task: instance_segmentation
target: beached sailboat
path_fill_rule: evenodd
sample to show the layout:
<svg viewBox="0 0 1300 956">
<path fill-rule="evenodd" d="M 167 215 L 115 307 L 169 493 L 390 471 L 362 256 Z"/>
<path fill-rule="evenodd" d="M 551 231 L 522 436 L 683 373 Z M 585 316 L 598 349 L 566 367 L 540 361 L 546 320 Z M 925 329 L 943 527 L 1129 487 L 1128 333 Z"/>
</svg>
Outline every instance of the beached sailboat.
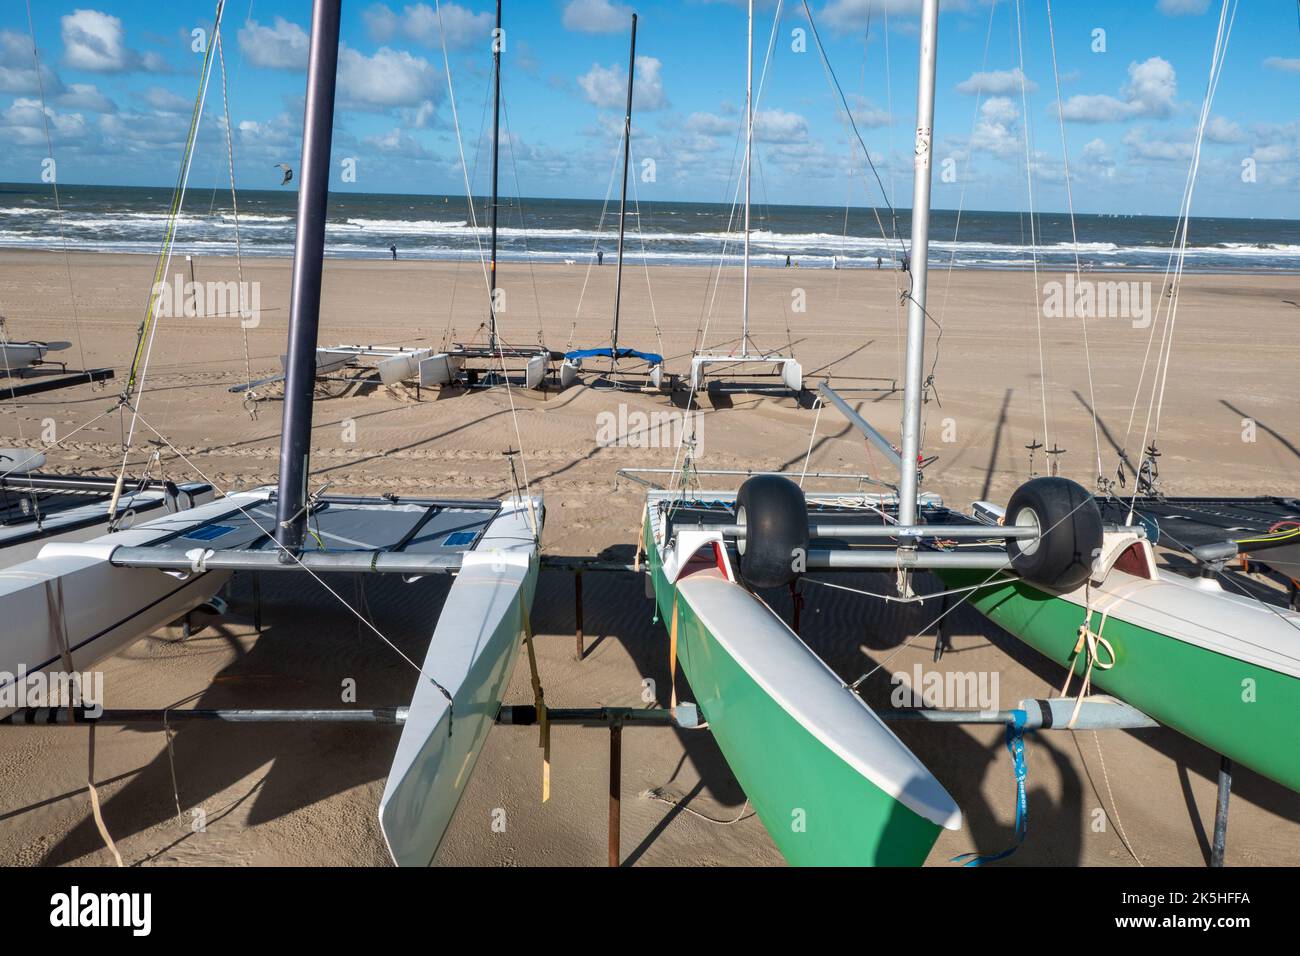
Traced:
<svg viewBox="0 0 1300 956">
<path fill-rule="evenodd" d="M 620 202 L 614 306 L 609 347 L 577 349 L 566 351 L 560 370 L 560 384 L 564 389 L 578 382 L 585 361 L 598 358 L 609 358 L 608 381 L 616 383 L 620 375 L 632 370 L 646 377 L 651 388 L 658 390 L 664 386 L 664 356 L 660 353 L 643 351 L 619 345 L 620 313 L 627 213 L 627 192 L 631 145 L 634 80 L 636 53 L 637 14 L 633 13 L 631 20 L 631 29 L 626 106 L 623 128 L 622 180 Z M 620 370 L 619 361 L 631 363 Z"/>
<path fill-rule="evenodd" d="M 13 341 L 0 341 L 0 373 L 8 375 L 38 366 L 43 363 L 48 352 L 70 348 L 70 342 Z"/>
<path fill-rule="evenodd" d="M 55 541 L 85 540 L 109 529 L 109 505 L 117 482 L 111 477 L 48 474 L 39 470 L 45 463 L 45 454 L 26 449 L 0 449 L 0 569 L 33 558 L 44 545 Z M 165 513 L 183 510 L 213 499 L 213 489 L 207 483 L 155 481 L 143 478 L 124 490 L 119 503 L 128 525 Z"/>
<path fill-rule="evenodd" d="M 934 496 L 919 494 L 919 475 L 937 0 L 923 3 L 904 400 L 899 452 L 824 382 L 820 390 L 899 470 L 895 494 L 805 495 L 800 485 L 780 475 L 753 476 L 735 493 L 682 488 L 648 493 L 642 537 L 653 589 L 675 653 L 725 757 L 779 849 L 794 863 L 922 862 L 941 826 L 955 826 L 960 818 L 942 788 L 845 683 L 821 663 L 760 597 L 762 589 L 788 586 L 802 575 L 853 569 L 897 573 L 900 598 L 911 601 L 913 572 L 931 570 L 945 583 L 944 599 L 958 595 L 1002 627 L 1070 670 L 1081 698 L 1093 686 L 1110 691 L 1151 718 L 1293 789 L 1300 789 L 1300 750 L 1294 746 L 1294 715 L 1300 712 L 1300 614 L 1226 591 L 1216 580 L 1224 559 L 1250 548 L 1292 547 L 1296 525 L 1192 553 L 1204 571 L 1194 579 L 1158 567 L 1147 532 L 1135 521 L 1106 524 L 1096 498 L 1063 477 L 1033 478 L 1014 493 L 1005 508 L 979 501 L 968 515 L 949 510 Z M 825 824 L 818 841 L 791 832 L 789 815 L 797 809 Z"/>
<path fill-rule="evenodd" d="M 750 302 L 751 187 L 755 107 L 753 101 L 753 4 L 750 0 L 748 7 L 745 122 L 743 240 L 741 333 L 735 348 L 729 351 L 696 351 L 692 356 L 688 382 L 691 395 L 708 386 L 709 366 L 719 366 L 729 369 L 744 367 L 761 370 L 754 374 L 777 378 L 777 389 L 800 394 L 803 389 L 802 365 L 791 356 L 760 350 L 752 340 L 749 327 Z M 753 384 L 741 386 L 743 390 L 756 390 Z"/>
<path fill-rule="evenodd" d="M 344 496 L 308 493 L 313 391 L 339 40 L 340 0 L 314 0 L 312 14 L 296 238 L 292 273 L 287 371 L 278 486 L 233 493 L 197 508 L 83 542 L 48 544 L 35 559 L 0 572 L 0 617 L 20 623 L 0 638 L 0 671 L 11 675 L 58 668 L 61 660 L 80 670 L 211 598 L 236 571 L 308 574 L 317 580 L 326 572 L 399 574 L 408 580 L 431 574 L 455 575 L 425 657 L 417 667 L 420 673 L 380 808 L 380 824 L 393 859 L 400 864 L 429 864 L 465 785 L 488 729 L 492 726 L 526 626 L 538 572 L 538 543 L 544 519 L 543 500 L 523 489 L 500 500 Z"/>
<path fill-rule="evenodd" d="M 506 42 L 502 24 L 502 2 L 497 0 L 493 38 L 493 119 L 491 153 L 491 178 L 489 252 L 486 264 L 488 315 L 485 325 L 486 341 L 445 344 L 442 349 L 420 349 L 417 354 L 396 356 L 379 364 L 381 379 L 388 385 L 414 380 L 423 387 L 448 386 L 464 388 L 496 387 L 507 383 L 511 374 L 521 377 L 526 389 L 544 389 L 551 376 L 553 363 L 563 359 L 563 354 L 540 346 L 528 346 L 505 341 L 500 334 L 498 316 L 503 310 L 501 292 L 498 282 L 498 238 L 501 97 L 501 54 Z M 471 219 L 478 228 L 467 176 L 466 187 Z"/>
</svg>

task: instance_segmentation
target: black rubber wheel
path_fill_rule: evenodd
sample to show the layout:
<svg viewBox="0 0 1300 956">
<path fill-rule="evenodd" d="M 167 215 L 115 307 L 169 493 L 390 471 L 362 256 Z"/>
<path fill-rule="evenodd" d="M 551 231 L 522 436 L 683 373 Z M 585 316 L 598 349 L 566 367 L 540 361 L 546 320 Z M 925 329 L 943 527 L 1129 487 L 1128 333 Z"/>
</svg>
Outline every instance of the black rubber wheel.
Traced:
<svg viewBox="0 0 1300 956">
<path fill-rule="evenodd" d="M 741 485 L 736 502 L 737 523 L 745 529 L 745 536 L 738 538 L 739 574 L 744 584 L 751 588 L 770 588 L 788 584 L 798 576 L 795 570 L 796 558 L 806 556 L 809 539 L 807 507 L 802 489 L 791 480 L 778 476 L 752 476 Z"/>
<path fill-rule="evenodd" d="M 1017 488 L 1007 505 L 1006 525 L 1031 525 L 1041 529 L 1037 539 L 1008 540 L 1007 547 L 1015 572 L 1030 583 L 1058 590 L 1071 590 L 1086 582 L 1103 541 L 1102 517 L 1093 497 L 1077 483 L 1060 477 L 1038 477 Z"/>
</svg>

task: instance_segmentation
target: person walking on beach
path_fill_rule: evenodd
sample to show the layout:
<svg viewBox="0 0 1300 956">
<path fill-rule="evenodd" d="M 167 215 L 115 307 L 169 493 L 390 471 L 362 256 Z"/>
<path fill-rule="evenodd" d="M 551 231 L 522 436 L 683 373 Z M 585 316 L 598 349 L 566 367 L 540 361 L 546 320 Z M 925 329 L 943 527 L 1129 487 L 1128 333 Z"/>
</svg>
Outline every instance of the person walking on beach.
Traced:
<svg viewBox="0 0 1300 956">
<path fill-rule="evenodd" d="M 597 262 L 598 266 L 603 265 L 603 250 L 598 248 L 597 253 Z"/>
<path fill-rule="evenodd" d="M 390 244 L 390 251 L 392 256 L 392 260 L 396 262 L 397 256 L 397 248 L 395 244 Z"/>
<path fill-rule="evenodd" d="M 882 257 L 878 256 L 877 259 L 877 268 L 879 271 L 882 267 L 883 262 Z"/>
<path fill-rule="evenodd" d="M 785 262 L 786 269 L 791 266 L 791 255 L 787 254 Z"/>
</svg>

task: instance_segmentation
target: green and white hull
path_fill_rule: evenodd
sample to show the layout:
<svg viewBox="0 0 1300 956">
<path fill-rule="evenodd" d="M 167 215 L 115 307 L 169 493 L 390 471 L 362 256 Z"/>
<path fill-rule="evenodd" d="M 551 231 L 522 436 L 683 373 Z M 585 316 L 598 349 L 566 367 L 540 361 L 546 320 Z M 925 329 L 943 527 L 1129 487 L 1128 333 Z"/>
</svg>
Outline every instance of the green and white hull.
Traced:
<svg viewBox="0 0 1300 956">
<path fill-rule="evenodd" d="M 656 602 L 666 626 L 672 629 L 675 612 L 678 656 L 700 709 L 730 767 L 773 840 L 788 862 L 797 865 L 919 865 L 925 861 L 942 828 L 960 828 L 961 812 L 939 782 L 858 696 L 763 602 L 735 581 L 721 538 L 686 530 L 666 542 L 661 509 L 672 499 L 664 493 L 651 493 L 643 533 Z M 711 501 L 735 496 L 709 494 Z"/>
<path fill-rule="evenodd" d="M 1087 651 L 1075 653 L 1080 628 L 1091 606 L 1091 629 L 1113 649 L 1114 666 L 1092 668 L 1092 683 L 1146 713 L 1155 720 L 1292 789 L 1300 791 L 1300 748 L 1297 744 L 1297 720 L 1300 716 L 1300 615 L 1225 591 L 1211 579 L 1188 579 L 1157 568 L 1148 543 L 1129 539 L 1114 548 L 1107 534 L 1107 552 L 1127 551 L 1091 588 L 1056 594 L 1017 580 L 977 590 L 969 601 L 985 616 L 1044 655 L 1082 675 L 1087 666 Z M 941 576 L 949 586 L 971 586 L 987 578 L 987 572 L 944 571 Z M 1102 665 L 1111 662 L 1105 647 L 1098 656 Z"/>
</svg>

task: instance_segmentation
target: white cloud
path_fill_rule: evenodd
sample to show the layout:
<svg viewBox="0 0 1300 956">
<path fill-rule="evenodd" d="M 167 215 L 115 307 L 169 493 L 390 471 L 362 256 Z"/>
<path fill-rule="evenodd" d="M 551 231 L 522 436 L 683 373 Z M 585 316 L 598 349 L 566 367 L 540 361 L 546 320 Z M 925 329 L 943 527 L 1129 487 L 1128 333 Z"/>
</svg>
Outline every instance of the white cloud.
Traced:
<svg viewBox="0 0 1300 956">
<path fill-rule="evenodd" d="M 1109 145 L 1103 140 L 1099 138 L 1095 138 L 1083 146 L 1083 156 L 1086 166 L 1105 178 L 1113 178 L 1116 168 L 1116 164 L 1111 154 Z"/>
<path fill-rule="evenodd" d="M 1194 145 L 1189 141 L 1171 140 L 1162 139 L 1146 127 L 1138 126 L 1128 131 L 1124 137 L 1124 142 L 1135 156 L 1145 159 L 1160 161 L 1179 161 L 1191 159 Z"/>
<path fill-rule="evenodd" d="M 578 77 L 576 81 L 589 102 L 602 109 L 623 109 L 626 104 L 627 75 L 621 66 L 605 67 L 595 63 L 587 73 Z M 635 65 L 636 73 L 634 87 L 634 108 L 638 110 L 655 110 L 665 108 L 668 104 L 663 87 L 661 61 L 655 57 L 637 56 Z"/>
<path fill-rule="evenodd" d="M 61 18 L 61 34 L 64 47 L 63 62 L 69 67 L 95 72 L 117 73 L 140 69 L 161 70 L 166 68 L 165 62 L 156 53 L 143 57 L 126 45 L 123 27 L 120 18 L 95 10 L 77 9 Z"/>
<path fill-rule="evenodd" d="M 361 15 L 372 40 L 379 43 L 386 43 L 391 41 L 398 33 L 401 23 L 400 18 L 391 8 L 381 3 L 375 3 L 365 9 Z"/>
<path fill-rule="evenodd" d="M 1160 57 L 1152 57 L 1141 63 L 1133 62 L 1128 66 L 1129 81 L 1121 91 L 1123 99 L 1104 94 L 1073 96 L 1064 103 L 1062 112 L 1066 120 L 1089 123 L 1117 122 L 1139 117 L 1164 117 L 1170 115 L 1175 108 L 1176 76 L 1172 64 Z"/>
<path fill-rule="evenodd" d="M 704 112 L 695 112 L 688 117 L 684 125 L 687 131 L 704 137 L 722 137 L 732 135 L 736 133 L 742 122 L 733 117 L 726 117 Z"/>
<path fill-rule="evenodd" d="M 754 115 L 754 138 L 760 142 L 786 145 L 806 142 L 808 138 L 808 124 L 806 118 L 799 114 L 778 109 L 756 111 Z"/>
<path fill-rule="evenodd" d="M 302 27 L 277 15 L 272 26 L 265 26 L 252 19 L 239 30 L 238 37 L 242 55 L 254 66 L 274 69 L 301 70 L 306 68 L 308 52 L 309 37 Z"/>
<path fill-rule="evenodd" d="M 426 99 L 414 107 L 400 110 L 401 126 L 408 128 L 423 129 L 432 126 L 436 117 L 436 106 L 432 99 Z"/>
<path fill-rule="evenodd" d="M 83 139 L 88 129 L 81 113 L 63 113 L 47 107 L 43 112 L 39 100 L 18 97 L 0 116 L 0 129 L 4 130 L 4 140 L 9 144 L 21 146 L 46 146 L 45 124 L 48 120 L 51 138 L 58 144 Z"/>
<path fill-rule="evenodd" d="M 383 3 L 374 3 L 362 13 L 370 37 L 378 43 L 387 43 L 400 34 L 417 43 L 432 48 L 441 46 L 438 9 L 423 2 L 405 6 L 400 15 Z M 449 48 L 463 48 L 477 41 L 489 39 L 494 25 L 493 15 L 485 11 L 476 13 L 458 3 L 441 3 L 441 21 Z"/>
<path fill-rule="evenodd" d="M 1208 8 L 1209 0 L 1158 0 L 1157 5 L 1159 12 L 1169 16 L 1198 15 L 1203 14 Z"/>
<path fill-rule="evenodd" d="M 362 140 L 363 144 L 371 147 L 377 151 L 386 155 L 414 159 L 425 159 L 431 156 L 428 150 L 412 137 L 400 128 L 394 128 L 386 133 L 367 137 Z"/>
<path fill-rule="evenodd" d="M 1264 59 L 1264 67 L 1286 72 L 1293 72 L 1300 73 L 1300 58 L 1287 58 L 1272 56 Z"/>
<path fill-rule="evenodd" d="M 159 87 L 151 87 L 142 96 L 143 100 L 153 109 L 165 112 L 182 112 L 191 108 L 192 104 L 183 97 L 169 90 Z"/>
<path fill-rule="evenodd" d="M 381 47 L 370 57 L 345 46 L 340 52 L 338 84 L 341 99 L 346 108 L 371 109 L 386 109 L 396 107 L 417 106 L 426 100 L 436 99 L 440 92 L 439 81 L 440 75 L 429 62 L 408 52 Z"/>
<path fill-rule="evenodd" d="M 868 99 L 858 94 L 850 94 L 848 98 L 853 120 L 858 127 L 877 128 L 891 125 L 892 117 L 888 111 L 878 108 Z"/>
<path fill-rule="evenodd" d="M 0 30 L 0 92 L 16 94 L 37 94 L 39 90 L 31 41 L 28 35 L 8 30 Z M 63 85 L 58 76 L 46 65 L 41 65 L 41 76 L 47 96 L 62 91 Z"/>
<path fill-rule="evenodd" d="M 606 33 L 630 29 L 631 8 L 605 0 L 569 0 L 563 11 L 563 24 L 565 28 L 572 31 L 592 33 Z"/>
<path fill-rule="evenodd" d="M 95 113 L 111 113 L 116 112 L 117 108 L 115 103 L 95 86 L 91 84 L 72 84 L 62 93 L 56 97 L 56 101 L 62 106 L 89 111 Z"/>
<path fill-rule="evenodd" d="M 1025 78 L 1020 68 L 1018 67 L 1011 70 L 1001 71 L 975 72 L 968 79 L 957 84 L 956 91 L 970 95 L 1004 95 L 1020 92 L 1023 78 L 1025 92 L 1034 92 L 1038 85 L 1033 81 Z"/>
<path fill-rule="evenodd" d="M 1205 138 L 1208 142 L 1222 144 L 1232 144 L 1244 141 L 1245 135 L 1237 123 L 1221 116 L 1213 116 L 1206 125 Z"/>
<path fill-rule="evenodd" d="M 994 96 L 980 104 L 980 112 L 971 140 L 972 149 L 983 150 L 999 156 L 1007 156 L 1019 153 L 1023 148 L 1019 128 L 1020 110 L 1010 98 Z"/>
</svg>

